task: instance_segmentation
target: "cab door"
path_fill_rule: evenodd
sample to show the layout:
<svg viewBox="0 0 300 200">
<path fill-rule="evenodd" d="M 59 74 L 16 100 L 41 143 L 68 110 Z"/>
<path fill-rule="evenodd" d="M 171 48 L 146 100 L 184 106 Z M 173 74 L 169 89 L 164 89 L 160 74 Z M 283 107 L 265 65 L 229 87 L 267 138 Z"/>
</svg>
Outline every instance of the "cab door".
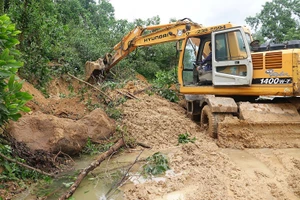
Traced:
<svg viewBox="0 0 300 200">
<path fill-rule="evenodd" d="M 253 68 L 250 49 L 246 37 L 245 33 L 241 27 L 219 31 L 213 32 L 212 35 L 212 67 L 213 65 L 212 74 L 212 80 L 214 86 L 250 86 L 252 81 L 253 72 Z"/>
</svg>

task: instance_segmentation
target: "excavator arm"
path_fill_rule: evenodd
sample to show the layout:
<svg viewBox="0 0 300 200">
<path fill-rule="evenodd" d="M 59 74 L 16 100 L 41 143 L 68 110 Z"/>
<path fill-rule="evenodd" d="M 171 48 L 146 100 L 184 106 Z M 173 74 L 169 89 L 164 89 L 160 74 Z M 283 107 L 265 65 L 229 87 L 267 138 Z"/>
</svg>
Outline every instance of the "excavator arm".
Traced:
<svg viewBox="0 0 300 200">
<path fill-rule="evenodd" d="M 156 25 L 144 27 L 138 26 L 136 27 L 125 36 L 122 39 L 119 43 L 115 45 L 111 53 L 106 53 L 103 59 L 99 59 L 95 62 L 88 61 L 85 67 L 86 73 L 86 80 L 97 79 L 103 79 L 106 73 L 120 61 L 137 48 L 144 46 L 149 46 L 162 43 L 177 41 L 186 37 L 186 33 L 192 30 L 201 28 L 203 26 L 193 22 L 189 19 L 185 18 L 176 22 L 168 24 Z"/>
</svg>

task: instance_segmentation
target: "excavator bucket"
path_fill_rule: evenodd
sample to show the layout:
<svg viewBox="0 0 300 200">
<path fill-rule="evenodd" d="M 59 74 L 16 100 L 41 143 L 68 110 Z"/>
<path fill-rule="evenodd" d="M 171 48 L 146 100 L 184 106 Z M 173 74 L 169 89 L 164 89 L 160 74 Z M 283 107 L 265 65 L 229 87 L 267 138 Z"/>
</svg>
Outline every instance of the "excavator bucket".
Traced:
<svg viewBox="0 0 300 200">
<path fill-rule="evenodd" d="M 300 116 L 295 106 L 289 103 L 271 104 L 255 104 L 244 102 L 239 104 L 239 112 L 240 114 L 239 118 L 234 116 L 226 115 L 223 120 L 218 122 L 218 145 L 222 147 L 239 148 L 266 148 L 270 147 L 275 148 L 300 148 Z"/>
<path fill-rule="evenodd" d="M 104 60 L 100 58 L 96 61 L 87 61 L 85 65 L 85 81 L 92 83 L 98 82 L 104 80 L 105 76 L 104 77 L 105 69 L 105 65 L 103 61 Z"/>
</svg>

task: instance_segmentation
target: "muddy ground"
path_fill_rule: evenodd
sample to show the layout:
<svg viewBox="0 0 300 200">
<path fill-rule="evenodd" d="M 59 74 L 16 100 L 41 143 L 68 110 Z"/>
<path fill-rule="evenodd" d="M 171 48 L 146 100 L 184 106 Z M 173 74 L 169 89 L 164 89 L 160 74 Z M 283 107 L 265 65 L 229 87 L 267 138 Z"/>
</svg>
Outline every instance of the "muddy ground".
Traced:
<svg viewBox="0 0 300 200">
<path fill-rule="evenodd" d="M 139 95 L 140 100 L 132 100 L 128 101 L 122 106 L 125 115 L 123 121 L 126 125 L 129 132 L 139 141 L 149 144 L 156 151 L 166 151 L 166 149 L 173 149 L 168 155 L 171 167 L 174 171 L 174 174 L 170 176 L 164 181 L 157 182 L 153 181 L 129 187 L 124 186 L 126 199 L 185 199 L 190 200 L 209 199 L 213 200 L 218 199 L 295 199 L 300 199 L 300 149 L 274 149 L 270 148 L 258 149 L 237 149 L 221 148 L 217 146 L 217 141 L 209 137 L 200 129 L 199 125 L 186 117 L 184 109 L 177 104 L 171 103 L 157 96 Z M 178 134 L 190 133 L 191 138 L 196 137 L 196 142 L 183 145 L 178 145 Z"/>
<path fill-rule="evenodd" d="M 293 148 L 283 149 L 268 148 L 260 149 L 249 149 L 219 148 L 216 140 L 209 137 L 200 129 L 199 124 L 187 118 L 185 109 L 178 104 L 170 102 L 150 92 L 145 92 L 136 93 L 134 97 L 128 98 L 126 102 L 118 107 L 123 112 L 123 118 L 116 123 L 126 129 L 127 133 L 139 142 L 149 145 L 153 151 L 168 152 L 167 154 L 172 174 L 167 176 L 165 181 L 149 181 L 135 185 L 131 184 L 125 184 L 120 188 L 124 193 L 124 199 L 140 200 L 167 199 L 205 200 L 228 199 L 300 199 L 300 149 Z M 97 91 L 69 77 L 52 81 L 49 100 L 45 98 L 29 84 L 24 85 L 25 90 L 34 95 L 34 100 L 29 103 L 33 112 L 42 111 L 49 114 L 77 119 L 82 117 L 91 111 L 92 107 L 98 104 L 99 100 Z M 139 80 L 129 82 L 121 89 L 110 91 L 109 96 L 115 100 L 125 97 L 126 92 L 134 93 L 150 87 L 148 83 Z M 196 139 L 194 143 L 178 144 L 178 135 L 187 133 Z M 91 93 L 83 95 L 79 91 L 88 90 Z M 143 147 L 135 147 L 139 149 Z"/>
</svg>

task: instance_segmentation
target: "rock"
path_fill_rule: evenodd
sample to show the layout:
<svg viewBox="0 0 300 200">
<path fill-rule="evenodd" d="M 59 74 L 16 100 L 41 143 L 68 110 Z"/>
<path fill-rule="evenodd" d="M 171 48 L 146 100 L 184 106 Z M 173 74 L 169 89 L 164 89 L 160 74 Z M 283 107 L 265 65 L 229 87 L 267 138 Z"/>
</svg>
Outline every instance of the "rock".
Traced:
<svg viewBox="0 0 300 200">
<path fill-rule="evenodd" d="M 86 125 L 88 130 L 87 133 L 88 137 L 93 141 L 105 140 L 109 138 L 115 131 L 116 127 L 115 121 L 109 118 L 105 112 L 101 109 L 98 108 L 93 111 L 78 121 L 81 123 Z"/>
<path fill-rule="evenodd" d="M 55 154 L 60 151 L 70 155 L 75 155 L 79 153 L 85 145 L 88 138 L 89 137 L 96 140 L 100 140 L 108 137 L 115 131 L 115 124 L 113 120 L 109 119 L 107 115 L 101 109 L 97 109 L 78 121 L 64 118 L 60 118 L 38 112 L 31 115 L 25 115 L 17 122 L 10 122 L 7 130 L 14 139 L 19 142 L 25 143 L 27 147 L 33 151 L 38 150 L 43 150 Z"/>
</svg>

